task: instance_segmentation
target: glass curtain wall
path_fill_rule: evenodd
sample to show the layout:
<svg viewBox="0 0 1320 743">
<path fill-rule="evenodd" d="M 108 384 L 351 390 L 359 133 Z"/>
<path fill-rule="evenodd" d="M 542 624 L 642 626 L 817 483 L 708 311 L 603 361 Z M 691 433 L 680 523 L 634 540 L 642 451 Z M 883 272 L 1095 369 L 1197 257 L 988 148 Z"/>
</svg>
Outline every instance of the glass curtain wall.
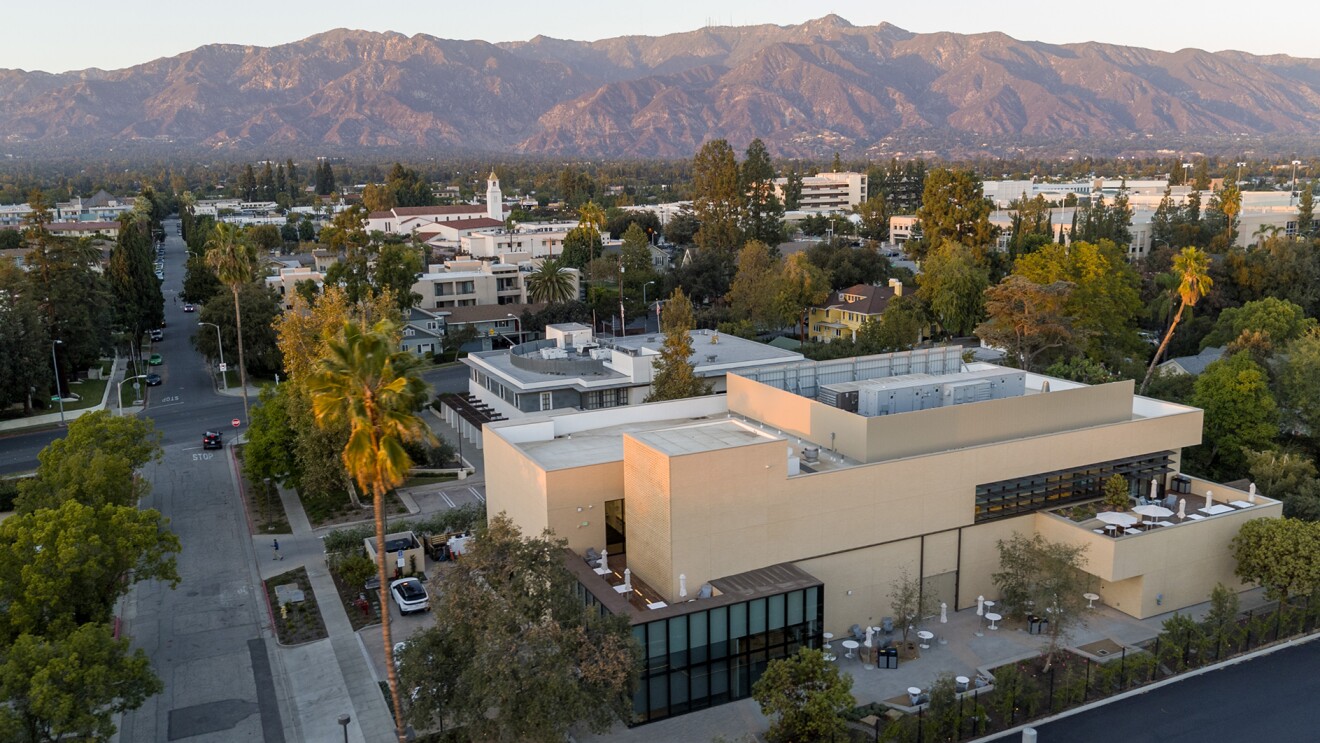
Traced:
<svg viewBox="0 0 1320 743">
<path fill-rule="evenodd" d="M 769 661 L 791 655 L 803 647 L 821 648 L 823 625 L 823 587 L 814 586 L 757 598 L 745 602 L 696 611 L 680 616 L 633 626 L 634 637 L 644 650 L 644 667 L 634 701 L 634 723 L 649 722 L 748 697 Z"/>
</svg>

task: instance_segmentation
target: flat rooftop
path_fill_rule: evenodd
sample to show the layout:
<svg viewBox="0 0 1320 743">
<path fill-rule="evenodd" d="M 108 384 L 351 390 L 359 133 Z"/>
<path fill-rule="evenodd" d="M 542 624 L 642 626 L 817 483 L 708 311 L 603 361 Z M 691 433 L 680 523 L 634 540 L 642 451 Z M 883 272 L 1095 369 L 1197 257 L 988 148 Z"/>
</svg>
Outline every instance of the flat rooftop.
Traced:
<svg viewBox="0 0 1320 743">
<path fill-rule="evenodd" d="M 518 445 L 538 464 L 546 470 L 565 469 L 622 460 L 624 434 L 632 435 L 645 444 L 671 456 L 722 449 L 783 439 L 740 421 L 722 417 L 708 420 L 674 419 L 623 423 L 547 440 L 525 442 Z"/>
<path fill-rule="evenodd" d="M 766 344 L 708 330 L 692 330 L 690 334 L 693 345 L 693 354 L 688 358 L 700 376 L 711 370 L 722 370 L 728 367 L 755 364 L 789 363 L 803 360 L 803 354 Z M 602 347 L 611 347 L 636 355 L 647 353 L 659 354 L 664 342 L 664 334 L 657 333 L 648 335 L 638 335 L 613 338 L 596 338 Z"/>
</svg>

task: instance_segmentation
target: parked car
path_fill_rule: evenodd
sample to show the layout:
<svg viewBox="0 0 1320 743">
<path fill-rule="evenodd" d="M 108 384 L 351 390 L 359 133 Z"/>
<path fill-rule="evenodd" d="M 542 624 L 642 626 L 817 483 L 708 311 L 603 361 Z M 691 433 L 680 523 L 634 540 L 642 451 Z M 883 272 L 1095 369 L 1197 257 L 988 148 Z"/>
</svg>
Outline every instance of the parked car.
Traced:
<svg viewBox="0 0 1320 743">
<path fill-rule="evenodd" d="M 163 357 L 159 354 L 152 354 L 147 361 L 150 366 L 158 366 L 163 364 Z"/>
<path fill-rule="evenodd" d="M 204 433 L 202 445 L 204 449 L 220 449 L 223 447 L 222 440 L 222 434 L 218 432 L 208 431 Z"/>
<path fill-rule="evenodd" d="M 154 329 L 150 331 L 150 337 L 152 341 L 159 341 L 163 340 L 163 329 Z"/>
<path fill-rule="evenodd" d="M 158 386 L 162 384 L 162 377 L 158 374 L 153 373 L 146 375 L 146 384 L 149 386 Z"/>
<path fill-rule="evenodd" d="M 195 306 L 190 303 L 185 303 L 183 306 L 183 311 L 190 313 L 195 311 Z"/>
<path fill-rule="evenodd" d="M 419 579 L 410 577 L 393 581 L 390 585 L 390 592 L 402 615 L 418 611 L 428 611 L 430 607 L 428 593 Z"/>
</svg>

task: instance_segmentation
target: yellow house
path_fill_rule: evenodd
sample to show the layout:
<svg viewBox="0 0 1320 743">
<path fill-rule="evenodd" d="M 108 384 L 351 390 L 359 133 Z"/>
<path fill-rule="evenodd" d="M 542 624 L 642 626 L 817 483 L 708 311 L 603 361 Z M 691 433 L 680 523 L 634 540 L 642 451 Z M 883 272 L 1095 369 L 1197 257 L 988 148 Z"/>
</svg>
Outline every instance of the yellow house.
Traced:
<svg viewBox="0 0 1320 743">
<path fill-rule="evenodd" d="M 842 638 L 851 627 L 891 614 L 891 584 L 903 573 L 919 578 L 923 594 L 956 610 L 999 595 L 991 576 L 998 568 L 997 542 L 1019 532 L 1086 547 L 1086 566 L 1104 603 L 1140 619 L 1204 602 L 1217 582 L 1239 588 L 1228 543 L 1246 520 L 1282 515 L 1280 502 L 1178 474 L 1181 448 L 1201 443 L 1202 410 L 1134 395 L 1132 381 L 1090 386 L 989 364 L 963 364 L 959 348 L 937 348 L 729 373 L 725 395 L 488 423 L 484 431 L 489 512 L 505 512 L 528 534 L 548 529 L 566 540 L 582 599 L 629 618 L 648 659 L 635 707 L 636 721 L 654 720 L 745 696 L 767 662 L 804 646 L 820 647 L 826 630 Z M 1064 508 L 1102 497 L 1102 483 L 1116 473 L 1127 479 L 1134 498 L 1151 493 L 1180 502 L 1187 516 L 1128 532 L 1107 531 L 1098 520 L 1074 521 Z M 582 557 L 605 550 L 605 565 L 589 565 Z"/>
<path fill-rule="evenodd" d="M 812 341 L 828 343 L 837 340 L 854 340 L 864 323 L 869 320 L 878 320 L 893 297 L 902 295 L 904 285 L 896 279 L 891 279 L 888 286 L 878 286 L 861 284 L 831 293 L 823 306 L 811 308 L 808 318 L 809 336 Z"/>
</svg>

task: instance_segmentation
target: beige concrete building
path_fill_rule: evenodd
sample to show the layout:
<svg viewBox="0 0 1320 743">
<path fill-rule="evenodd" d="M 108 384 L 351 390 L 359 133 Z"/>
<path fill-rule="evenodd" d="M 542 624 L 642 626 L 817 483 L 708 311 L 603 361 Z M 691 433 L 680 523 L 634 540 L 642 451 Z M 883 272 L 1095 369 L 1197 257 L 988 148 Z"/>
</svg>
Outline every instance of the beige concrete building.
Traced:
<svg viewBox="0 0 1320 743">
<path fill-rule="evenodd" d="M 962 364 L 959 350 L 940 348 L 828 362 L 806 362 L 727 376 L 727 395 L 580 413 L 546 415 L 487 424 L 484 431 L 489 511 L 506 512 L 529 534 L 550 528 L 578 555 L 607 548 L 610 562 L 598 570 L 578 571 L 586 599 L 631 616 L 636 636 L 651 653 L 656 632 L 681 630 L 694 650 L 724 620 L 693 594 L 721 598 L 721 585 L 760 581 L 761 571 L 791 567 L 802 594 L 777 592 L 772 580 L 746 594 L 749 616 L 771 617 L 751 646 L 791 652 L 796 643 L 818 647 L 824 630 L 838 635 L 891 614 L 890 585 L 904 572 L 920 578 L 925 595 L 956 610 L 998 595 L 991 577 L 998 565 L 997 541 L 1018 533 L 1084 546 L 1095 592 L 1110 606 L 1140 619 L 1203 602 L 1216 582 L 1238 588 L 1227 543 L 1247 519 L 1281 516 L 1281 503 L 1178 474 L 1181 448 L 1201 442 L 1202 411 L 1134 395 L 1132 381 L 1088 386 L 987 364 Z M 1183 500 L 1188 516 L 1116 536 L 1093 519 L 1074 521 L 1063 507 L 1100 499 L 1103 481 L 1115 473 L 1128 479 L 1133 499 L 1149 494 L 1153 480 L 1161 501 Z M 640 720 L 684 712 L 671 695 L 660 700 L 649 681 L 678 672 L 671 665 L 649 669 L 636 707 Z M 685 676 L 723 674 L 730 699 L 758 675 L 766 655 L 753 650 L 747 674 L 731 665 L 681 669 Z M 626 566 L 632 591 L 616 587 Z M 707 704 L 725 699 L 711 691 Z"/>
<path fill-rule="evenodd" d="M 473 260 L 455 260 L 429 266 L 427 272 L 419 275 L 411 290 L 420 297 L 419 306 L 428 309 L 440 309 L 486 305 L 501 305 L 524 304 L 528 301 L 526 279 L 533 265 L 528 261 L 520 263 Z M 572 276 L 574 297 L 578 293 L 579 272 L 575 269 L 565 269 Z"/>
<path fill-rule="evenodd" d="M 868 199 L 867 174 L 852 172 L 828 172 L 802 178 L 802 190 L 799 206 L 800 211 L 815 212 L 845 211 Z M 777 178 L 774 182 L 776 196 L 783 202 L 787 178 Z"/>
</svg>

